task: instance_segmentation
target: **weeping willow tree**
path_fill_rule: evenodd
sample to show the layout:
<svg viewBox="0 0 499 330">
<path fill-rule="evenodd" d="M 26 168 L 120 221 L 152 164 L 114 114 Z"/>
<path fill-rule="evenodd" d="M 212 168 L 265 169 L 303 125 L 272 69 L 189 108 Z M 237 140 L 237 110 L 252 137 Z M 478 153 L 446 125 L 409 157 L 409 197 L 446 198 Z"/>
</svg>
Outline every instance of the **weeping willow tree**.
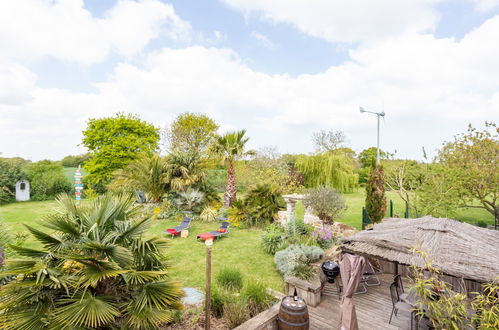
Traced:
<svg viewBox="0 0 499 330">
<path fill-rule="evenodd" d="M 340 155 L 324 154 L 319 154 L 310 156 L 304 155 L 298 155 L 295 166 L 304 176 L 304 182 L 306 187 L 313 188 L 323 186 L 329 186 L 341 192 L 351 192 L 358 186 L 358 175 L 354 171 L 354 165 L 350 159 Z"/>
</svg>

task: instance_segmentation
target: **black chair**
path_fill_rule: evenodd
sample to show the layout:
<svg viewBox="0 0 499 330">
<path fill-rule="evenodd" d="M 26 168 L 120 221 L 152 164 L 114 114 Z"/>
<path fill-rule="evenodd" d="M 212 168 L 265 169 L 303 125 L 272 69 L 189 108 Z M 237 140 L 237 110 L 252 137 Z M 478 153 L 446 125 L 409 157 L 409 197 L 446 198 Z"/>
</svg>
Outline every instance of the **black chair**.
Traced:
<svg viewBox="0 0 499 330">
<path fill-rule="evenodd" d="M 392 304 L 392 309 L 389 321 L 389 325 L 391 322 L 393 315 L 397 316 L 398 311 L 401 310 L 405 312 L 409 312 L 410 314 L 411 326 L 411 330 L 413 329 L 413 321 L 415 312 L 413 306 L 405 302 L 401 301 L 397 290 L 398 285 L 396 281 L 394 281 L 390 286 L 390 293 Z"/>
</svg>

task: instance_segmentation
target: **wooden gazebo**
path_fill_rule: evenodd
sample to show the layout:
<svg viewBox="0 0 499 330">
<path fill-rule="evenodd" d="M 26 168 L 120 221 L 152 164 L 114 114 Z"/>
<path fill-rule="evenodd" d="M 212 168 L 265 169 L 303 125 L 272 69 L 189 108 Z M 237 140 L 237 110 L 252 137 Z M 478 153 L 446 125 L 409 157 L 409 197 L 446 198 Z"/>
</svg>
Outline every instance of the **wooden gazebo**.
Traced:
<svg viewBox="0 0 499 330">
<path fill-rule="evenodd" d="M 499 281 L 499 231 L 482 228 L 450 219 L 427 216 L 422 218 L 412 219 L 391 218 L 373 226 L 371 230 L 365 230 L 345 239 L 342 246 L 344 252 L 378 258 L 383 262 L 385 272 L 405 275 L 409 273 L 408 266 L 415 265 L 420 267 L 424 265 L 424 260 L 419 254 L 412 252 L 412 248 L 417 247 L 427 251 L 432 262 L 444 275 L 444 280 L 453 285 L 455 290 L 461 291 L 463 281 L 467 292 L 473 292 L 480 291 L 482 283 L 487 283 Z"/>
</svg>

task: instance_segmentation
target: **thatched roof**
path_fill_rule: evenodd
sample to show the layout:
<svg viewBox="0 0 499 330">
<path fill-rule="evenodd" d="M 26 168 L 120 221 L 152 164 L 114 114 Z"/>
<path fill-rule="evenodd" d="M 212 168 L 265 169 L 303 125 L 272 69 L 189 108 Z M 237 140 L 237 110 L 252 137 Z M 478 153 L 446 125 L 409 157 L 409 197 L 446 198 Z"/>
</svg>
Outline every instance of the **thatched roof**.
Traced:
<svg viewBox="0 0 499 330">
<path fill-rule="evenodd" d="M 499 275 L 499 231 L 487 229 L 445 218 L 435 218 L 428 216 L 423 218 L 411 219 L 392 218 L 375 225 L 372 230 L 366 230 L 344 239 L 342 250 L 349 253 L 370 255 L 407 265 L 423 266 L 423 258 L 419 255 L 411 252 L 412 247 L 419 246 L 428 252 L 434 266 L 438 267 L 445 274 L 461 278 L 483 282 L 493 282 Z"/>
</svg>

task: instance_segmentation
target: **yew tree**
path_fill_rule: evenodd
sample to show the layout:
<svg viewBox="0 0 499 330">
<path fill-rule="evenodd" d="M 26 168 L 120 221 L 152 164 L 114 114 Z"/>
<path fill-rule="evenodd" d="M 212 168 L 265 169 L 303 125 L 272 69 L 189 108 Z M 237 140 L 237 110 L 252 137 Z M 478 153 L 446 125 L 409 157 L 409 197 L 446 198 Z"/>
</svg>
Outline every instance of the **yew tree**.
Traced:
<svg viewBox="0 0 499 330">
<path fill-rule="evenodd" d="M 378 165 L 374 167 L 371 171 L 369 179 L 366 186 L 366 210 L 370 219 L 371 219 L 373 223 L 377 223 L 381 222 L 386 212 L 386 205 L 385 186 L 384 171 L 382 167 Z"/>
</svg>

